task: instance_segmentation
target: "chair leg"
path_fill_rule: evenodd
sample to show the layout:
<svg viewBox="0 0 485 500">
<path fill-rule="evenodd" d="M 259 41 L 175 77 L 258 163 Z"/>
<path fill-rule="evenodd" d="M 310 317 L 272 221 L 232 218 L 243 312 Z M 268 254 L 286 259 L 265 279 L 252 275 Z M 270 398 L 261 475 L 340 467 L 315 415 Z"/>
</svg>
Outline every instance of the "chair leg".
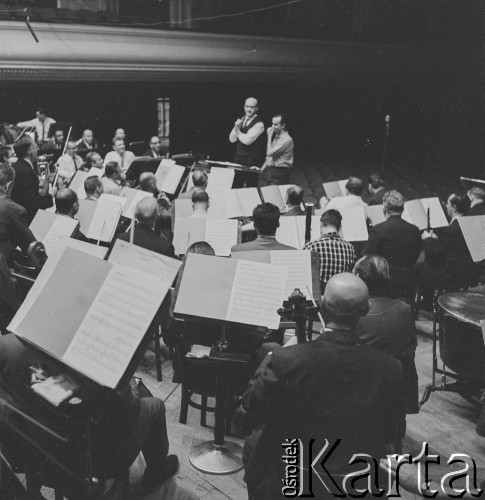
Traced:
<svg viewBox="0 0 485 500">
<path fill-rule="evenodd" d="M 202 427 L 206 427 L 206 417 L 207 413 L 205 409 L 202 409 L 201 411 L 200 420 L 200 424 Z M 207 407 L 208 401 L 208 400 L 207 396 L 201 396 L 201 406 L 206 407 Z"/>
<path fill-rule="evenodd" d="M 162 362 L 161 358 L 160 337 L 160 333 L 158 329 L 155 332 L 154 337 L 155 355 L 156 367 L 157 377 L 157 381 L 160 382 L 162 381 L 162 366 L 161 368 Z"/>
<path fill-rule="evenodd" d="M 190 395 L 186 389 L 182 385 L 182 391 L 181 406 L 180 410 L 179 423 L 185 424 L 187 423 L 187 419 L 189 402 Z"/>
</svg>

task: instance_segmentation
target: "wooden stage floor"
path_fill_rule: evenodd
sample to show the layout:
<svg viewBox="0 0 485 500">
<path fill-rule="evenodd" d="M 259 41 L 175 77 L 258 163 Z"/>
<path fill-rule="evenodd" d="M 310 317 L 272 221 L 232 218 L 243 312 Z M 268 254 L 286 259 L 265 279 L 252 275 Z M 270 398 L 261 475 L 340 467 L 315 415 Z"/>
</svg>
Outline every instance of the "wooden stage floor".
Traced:
<svg viewBox="0 0 485 500">
<path fill-rule="evenodd" d="M 248 499 L 243 477 L 243 471 L 232 475 L 222 476 L 204 474 L 196 470 L 189 464 L 188 455 L 192 447 L 202 441 L 211 439 L 213 428 L 213 414 L 207 415 L 207 427 L 203 428 L 199 424 L 200 412 L 189 407 L 187 425 L 178 424 L 181 395 L 181 386 L 172 382 L 172 368 L 170 360 L 165 359 L 163 363 L 163 380 L 160 384 L 156 381 L 153 352 L 149 351 L 137 373 L 154 395 L 164 400 L 167 413 L 167 421 L 170 443 L 170 452 L 179 455 L 180 467 L 177 475 L 146 497 L 141 494 L 139 483 L 144 467 L 143 459 L 139 457 L 132 468 L 131 498 L 149 500 L 161 499 L 180 500 L 205 499 L 221 500 L 225 499 L 238 500 Z M 474 459 L 478 466 L 485 467 L 485 439 L 478 436 L 475 431 L 475 427 L 479 412 L 477 408 L 456 393 L 435 392 L 417 415 L 411 415 L 407 417 L 406 451 L 415 453 L 423 441 L 427 442 L 432 450 L 438 453 L 447 460 L 451 453 L 466 453 Z M 418 335 L 418 345 L 416 360 L 419 377 L 420 395 L 431 379 L 431 362 L 432 348 L 430 315 L 422 313 L 417 323 Z M 229 438 L 242 445 L 244 439 Z M 45 496 L 53 498 L 52 492 L 44 492 Z"/>
</svg>

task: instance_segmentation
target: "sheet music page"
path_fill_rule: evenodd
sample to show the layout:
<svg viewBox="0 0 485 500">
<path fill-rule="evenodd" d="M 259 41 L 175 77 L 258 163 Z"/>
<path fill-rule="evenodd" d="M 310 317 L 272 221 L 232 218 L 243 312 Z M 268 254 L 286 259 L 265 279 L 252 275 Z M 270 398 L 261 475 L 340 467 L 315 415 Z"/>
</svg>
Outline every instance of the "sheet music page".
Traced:
<svg viewBox="0 0 485 500">
<path fill-rule="evenodd" d="M 113 202 L 119 204 L 121 210 L 123 209 L 127 202 L 126 198 L 121 196 L 110 194 L 105 194 L 103 193 L 98 200 L 105 200 Z"/>
<path fill-rule="evenodd" d="M 269 186 L 265 186 L 261 188 L 261 193 L 263 198 L 265 202 L 274 204 L 281 210 L 285 208 L 286 205 L 284 200 L 285 200 L 286 193 L 282 196 L 280 188 L 284 186 L 271 185 Z"/>
<path fill-rule="evenodd" d="M 54 213 L 39 209 L 36 213 L 32 221 L 29 226 L 29 228 L 32 232 L 38 241 L 43 241 L 47 235 L 52 225 L 57 217 L 54 209 Z"/>
<path fill-rule="evenodd" d="M 374 226 L 385 221 L 386 219 L 383 210 L 383 206 L 382 204 L 380 205 L 373 205 L 365 207 L 366 214 L 369 219 L 370 219 L 373 226 Z"/>
<path fill-rule="evenodd" d="M 339 180 L 338 183 L 341 193 L 342 196 L 347 196 L 348 194 L 346 189 L 346 185 L 348 181 L 348 179 L 343 179 L 345 180 Z"/>
<path fill-rule="evenodd" d="M 96 204 L 96 209 L 86 236 L 88 239 L 99 240 L 105 242 L 109 242 L 113 238 L 121 213 L 121 208 L 120 204 L 103 197 L 108 196 L 103 194 L 98 200 Z"/>
<path fill-rule="evenodd" d="M 108 260 L 110 263 L 122 265 L 142 272 L 149 272 L 151 275 L 164 281 L 173 281 L 182 263 L 181 261 L 165 256 L 136 245 L 117 239 L 114 244 Z"/>
<path fill-rule="evenodd" d="M 232 289 L 228 307 L 227 320 L 240 323 L 267 327 L 271 329 L 279 328 L 280 317 L 276 311 L 282 306 L 285 296 L 288 267 L 249 261 L 238 260 Z"/>
<path fill-rule="evenodd" d="M 276 250 L 270 251 L 271 255 L 271 263 L 288 267 L 288 274 L 285 293 L 285 298 L 292 294 L 295 288 L 299 288 L 302 293 L 307 295 L 306 289 L 308 286 L 308 290 L 312 290 L 311 254 L 311 252 L 306 250 L 289 251 L 287 250 Z"/>
<path fill-rule="evenodd" d="M 232 189 L 227 192 L 226 198 L 227 202 L 226 215 L 227 218 L 232 218 L 241 217 L 245 215 L 244 209 L 239 197 L 239 189 Z"/>
<path fill-rule="evenodd" d="M 402 219 L 408 222 L 417 226 L 421 230 L 427 229 L 427 214 L 420 199 L 416 199 L 405 202 L 404 209 L 402 216 Z"/>
<path fill-rule="evenodd" d="M 169 169 L 164 179 L 163 183 L 160 188 L 157 181 L 157 185 L 158 189 L 166 193 L 174 194 L 176 190 L 185 171 L 185 167 L 177 165 L 178 164 L 173 164 Z"/>
<path fill-rule="evenodd" d="M 100 178 L 104 175 L 105 171 L 105 166 L 101 167 L 103 168 L 91 167 L 91 168 L 88 172 L 88 177 L 91 176 L 96 176 Z"/>
<path fill-rule="evenodd" d="M 230 191 L 224 194 L 220 194 L 217 198 L 210 198 L 210 203 L 207 216 L 209 218 L 228 219 L 228 200 L 229 198 L 228 193 L 232 191 Z M 239 199 L 235 196 L 234 203 L 233 212 L 242 214 L 242 208 L 239 203 Z"/>
<path fill-rule="evenodd" d="M 342 216 L 342 225 L 341 229 L 342 237 L 345 241 L 353 242 L 354 241 L 368 241 L 368 234 L 365 216 L 365 212 L 364 207 L 346 208 L 339 210 Z"/>
<path fill-rule="evenodd" d="M 153 193 L 148 192 L 141 190 L 130 188 L 124 187 L 122 191 L 121 196 L 122 198 L 124 193 L 126 194 L 127 202 L 123 209 L 122 216 L 132 219 L 134 218 L 135 210 L 137 203 L 142 200 L 148 197 L 153 197 Z"/>
<path fill-rule="evenodd" d="M 174 203 L 174 208 L 175 218 L 185 217 L 189 217 L 193 214 L 193 210 L 192 201 L 189 199 L 176 199 L 171 203 Z"/>
<path fill-rule="evenodd" d="M 427 198 L 421 199 L 426 215 L 427 213 L 428 206 L 430 211 L 430 223 L 432 228 L 437 228 L 449 226 L 449 224 L 438 197 L 433 197 L 431 198 Z"/>
<path fill-rule="evenodd" d="M 243 215 L 248 217 L 252 216 L 252 212 L 257 205 L 261 204 L 261 199 L 258 192 L 257 188 L 243 188 L 241 189 L 231 190 L 237 192 L 244 213 Z"/>
<path fill-rule="evenodd" d="M 62 358 L 65 363 L 101 384 L 114 389 L 125 371 L 135 351 L 145 334 L 171 283 L 166 279 L 164 288 L 160 288 L 160 280 L 150 274 L 142 273 L 123 266 L 114 265 L 109 273 Z"/>
<path fill-rule="evenodd" d="M 207 218 L 206 222 L 205 237 L 205 241 L 211 245 L 218 256 L 229 256 L 231 252 L 231 247 L 237 244 L 238 234 L 238 221 L 233 219 Z"/>
<path fill-rule="evenodd" d="M 233 184 L 235 172 L 233 169 L 220 168 L 216 167 L 212 167 L 210 173 L 208 177 L 208 182 L 207 186 L 206 191 L 209 195 L 211 200 L 220 196 L 224 194 L 231 189 Z"/>
<path fill-rule="evenodd" d="M 75 174 L 69 186 L 69 188 L 73 190 L 77 194 L 78 198 L 83 199 L 87 196 L 86 195 L 84 187 L 84 183 L 85 179 L 89 176 L 89 173 L 84 171 L 78 170 Z"/>
<path fill-rule="evenodd" d="M 293 186 L 292 184 L 288 184 L 286 185 L 279 185 L 277 186 L 280 192 L 282 199 L 285 204 L 284 206 L 286 209 L 286 201 L 285 203 L 286 198 L 286 194 L 288 189 Z"/>
<path fill-rule="evenodd" d="M 50 228 L 47 234 L 43 240 L 47 255 L 54 253 L 58 250 L 61 238 L 65 237 L 70 238 L 78 226 L 79 225 L 79 221 L 63 215 L 57 215 L 56 219 Z"/>
<path fill-rule="evenodd" d="M 327 198 L 332 198 L 338 196 L 343 196 L 339 183 L 336 181 L 331 181 L 333 182 L 329 182 L 323 183 L 323 187 Z"/>
<path fill-rule="evenodd" d="M 297 219 L 302 218 L 304 221 L 304 217 L 292 216 L 288 216 L 284 217 L 281 217 L 279 221 L 280 225 L 276 232 L 276 237 L 277 241 L 281 243 L 299 249 L 303 247 L 304 241 L 304 234 L 302 241 L 300 237 L 299 230 Z"/>
<path fill-rule="evenodd" d="M 183 255 L 186 253 L 186 249 L 192 244 L 199 241 L 205 241 L 205 231 L 207 219 L 197 218 L 190 218 L 176 217 L 174 225 L 174 231 L 173 244 L 176 255 Z"/>
<path fill-rule="evenodd" d="M 460 217 L 457 219 L 472 259 L 475 262 L 479 262 L 485 259 L 485 215 L 478 215 L 476 216 L 470 216 Z"/>
</svg>

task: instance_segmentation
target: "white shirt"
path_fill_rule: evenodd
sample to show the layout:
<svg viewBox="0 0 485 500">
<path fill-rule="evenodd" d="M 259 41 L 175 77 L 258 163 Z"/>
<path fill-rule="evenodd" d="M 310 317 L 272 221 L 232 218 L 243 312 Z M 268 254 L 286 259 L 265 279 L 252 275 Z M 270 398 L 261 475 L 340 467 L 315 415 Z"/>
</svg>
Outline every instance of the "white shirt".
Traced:
<svg viewBox="0 0 485 500">
<path fill-rule="evenodd" d="M 202 209 L 195 209 L 192 214 L 187 218 L 207 218 L 207 211 L 206 211 Z"/>
<path fill-rule="evenodd" d="M 234 143 L 238 140 L 242 143 L 246 145 L 251 145 L 264 131 L 264 126 L 263 122 L 259 122 L 252 127 L 245 133 L 240 132 L 236 132 L 235 127 L 232 130 L 229 136 L 230 143 Z M 246 125 L 251 123 L 256 117 L 256 114 L 252 118 L 247 121 Z M 241 128 L 243 127 L 246 116 L 241 124 Z"/>
<path fill-rule="evenodd" d="M 52 118 L 46 117 L 43 123 L 37 118 L 23 122 L 19 122 L 17 125 L 18 127 L 23 128 L 35 127 L 37 134 L 38 140 L 43 141 L 47 141 L 49 138 L 49 130 L 52 124 L 54 124 L 57 122 Z"/>
<path fill-rule="evenodd" d="M 325 207 L 324 210 L 325 211 L 332 209 L 338 210 L 348 208 L 362 207 L 366 207 L 367 205 L 360 196 L 350 194 L 347 196 L 340 197 L 335 197 L 330 200 Z"/>
<path fill-rule="evenodd" d="M 61 177 L 68 180 L 72 178 L 76 172 L 84 163 L 81 157 L 77 155 L 73 157 L 67 154 L 62 155 L 58 160 L 59 170 L 59 177 Z"/>
<path fill-rule="evenodd" d="M 104 166 L 111 161 L 117 162 L 120 166 L 123 173 L 125 173 L 128 169 L 135 158 L 135 154 L 130 151 L 125 151 L 122 157 L 118 152 L 114 151 L 109 151 L 104 160 Z"/>
</svg>

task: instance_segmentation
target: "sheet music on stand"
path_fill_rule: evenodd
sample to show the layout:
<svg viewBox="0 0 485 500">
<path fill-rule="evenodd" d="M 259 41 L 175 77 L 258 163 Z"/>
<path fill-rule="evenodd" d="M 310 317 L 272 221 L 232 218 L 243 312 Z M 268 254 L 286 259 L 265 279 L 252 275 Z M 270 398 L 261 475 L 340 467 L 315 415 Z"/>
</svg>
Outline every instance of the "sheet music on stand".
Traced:
<svg viewBox="0 0 485 500">
<path fill-rule="evenodd" d="M 162 278 L 121 265 L 111 263 L 71 248 L 65 248 L 50 264 L 41 274 L 8 327 L 11 331 L 97 383 L 115 389 L 122 379 L 140 343 L 144 337 L 168 290 L 181 264 L 174 260 L 173 271 Z M 52 312 L 52 300 L 56 305 L 56 312 Z"/>
<path fill-rule="evenodd" d="M 157 185 L 157 189 L 166 193 L 173 194 L 175 193 L 185 172 L 185 167 L 176 164 L 174 160 L 162 159 L 158 168 L 155 174 Z"/>
<path fill-rule="evenodd" d="M 343 180 L 326 182 L 322 184 L 327 198 L 332 198 L 338 196 L 347 196 L 346 186 L 348 179 Z"/>
<path fill-rule="evenodd" d="M 368 240 L 368 234 L 364 207 L 352 207 L 338 210 L 341 214 L 342 218 L 341 235 L 344 240 L 349 242 L 366 241 Z"/>
<path fill-rule="evenodd" d="M 460 217 L 457 219 L 467 246 L 473 261 L 478 262 L 485 260 L 485 215 L 478 215 L 476 216 L 470 216 Z"/>
<path fill-rule="evenodd" d="M 131 188 L 126 186 L 122 188 L 120 196 L 126 198 L 127 201 L 124 206 L 122 211 L 122 215 L 127 218 L 134 219 L 135 210 L 138 202 L 148 197 L 153 197 L 153 193 L 148 192 L 138 189 Z"/>
<path fill-rule="evenodd" d="M 84 183 L 85 179 L 89 177 L 89 172 L 81 171 L 83 170 L 78 170 L 75 174 L 70 183 L 69 188 L 73 190 L 77 195 L 80 200 L 86 198 L 86 193 L 84 187 Z"/>
<path fill-rule="evenodd" d="M 276 310 L 284 303 L 288 268 L 284 266 L 216 257 L 198 254 L 188 254 L 174 310 L 174 314 L 179 317 L 199 317 L 228 322 L 260 326 L 275 329 L 279 326 L 280 318 Z"/>
<path fill-rule="evenodd" d="M 427 212 L 429 207 L 430 219 L 430 224 L 432 229 L 449 226 L 449 225 L 441 204 L 437 197 L 432 198 L 416 199 L 405 202 L 402 218 L 408 222 L 414 224 L 421 230 L 427 229 L 428 221 Z"/>
<path fill-rule="evenodd" d="M 280 218 L 280 225 L 276 232 L 276 238 L 279 242 L 297 249 L 301 250 L 305 244 L 306 221 L 306 217 L 302 216 L 286 216 Z M 311 219 L 311 236 L 310 241 L 320 238 L 320 217 L 315 215 Z"/>
<path fill-rule="evenodd" d="M 102 194 L 96 203 L 96 207 L 86 238 L 104 242 L 110 242 L 114 235 L 123 207 L 126 202 L 126 199 L 119 196 Z"/>
<path fill-rule="evenodd" d="M 386 219 L 383 210 L 383 206 L 382 204 L 380 205 L 370 205 L 365 207 L 366 214 L 369 219 L 370 219 L 373 226 L 374 226 L 385 221 Z"/>
<path fill-rule="evenodd" d="M 222 196 L 231 189 L 233 184 L 235 172 L 231 169 L 212 167 L 208 176 L 208 182 L 206 190 L 211 200 L 216 198 Z"/>
</svg>

